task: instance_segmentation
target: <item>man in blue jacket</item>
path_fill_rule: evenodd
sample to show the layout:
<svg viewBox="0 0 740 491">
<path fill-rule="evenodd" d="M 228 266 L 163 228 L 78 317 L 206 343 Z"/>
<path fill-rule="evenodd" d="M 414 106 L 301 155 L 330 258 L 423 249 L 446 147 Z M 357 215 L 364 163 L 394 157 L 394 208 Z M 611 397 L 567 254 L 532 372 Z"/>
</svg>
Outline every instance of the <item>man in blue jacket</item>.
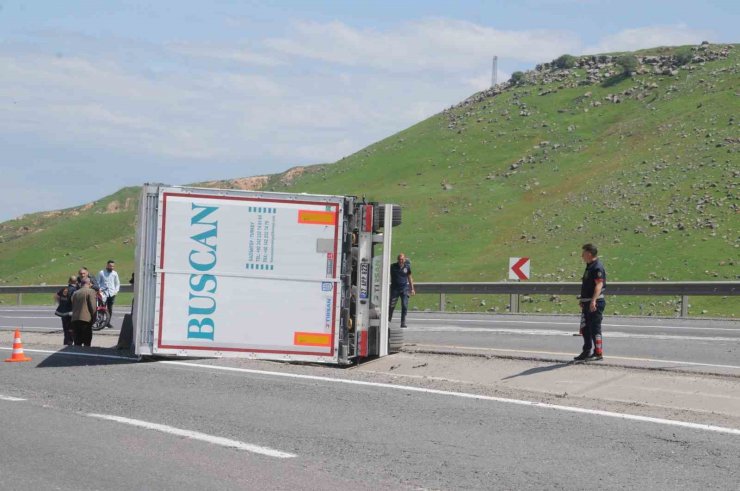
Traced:
<svg viewBox="0 0 740 491">
<path fill-rule="evenodd" d="M 406 257 L 404 253 L 400 253 L 397 257 L 397 262 L 392 265 L 390 269 L 390 275 L 391 283 L 390 292 L 389 321 L 392 321 L 393 312 L 400 297 L 402 302 L 401 323 L 402 328 L 407 327 L 406 323 L 409 295 L 415 295 L 410 261 Z"/>
</svg>

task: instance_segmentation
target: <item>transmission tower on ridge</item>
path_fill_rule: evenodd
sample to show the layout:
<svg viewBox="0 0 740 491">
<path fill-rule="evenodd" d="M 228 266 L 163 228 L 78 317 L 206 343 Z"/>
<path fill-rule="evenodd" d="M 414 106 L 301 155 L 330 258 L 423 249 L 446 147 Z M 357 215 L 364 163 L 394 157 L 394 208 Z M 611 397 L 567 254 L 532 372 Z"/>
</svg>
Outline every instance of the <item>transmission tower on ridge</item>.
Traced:
<svg viewBox="0 0 740 491">
<path fill-rule="evenodd" d="M 497 85 L 497 56 L 493 56 L 492 67 L 492 78 L 491 87 L 493 87 Z"/>
</svg>

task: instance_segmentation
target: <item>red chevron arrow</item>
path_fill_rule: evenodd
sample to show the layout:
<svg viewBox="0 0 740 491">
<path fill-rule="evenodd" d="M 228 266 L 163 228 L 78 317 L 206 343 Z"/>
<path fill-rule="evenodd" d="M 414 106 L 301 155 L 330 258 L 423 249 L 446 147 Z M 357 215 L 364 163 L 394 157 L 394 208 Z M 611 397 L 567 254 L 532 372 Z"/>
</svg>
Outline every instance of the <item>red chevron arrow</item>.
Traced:
<svg viewBox="0 0 740 491">
<path fill-rule="evenodd" d="M 528 262 L 529 258 L 525 257 L 521 257 L 513 266 L 512 264 L 511 270 L 517 275 L 520 280 L 527 280 L 528 278 L 520 268 Z"/>
</svg>

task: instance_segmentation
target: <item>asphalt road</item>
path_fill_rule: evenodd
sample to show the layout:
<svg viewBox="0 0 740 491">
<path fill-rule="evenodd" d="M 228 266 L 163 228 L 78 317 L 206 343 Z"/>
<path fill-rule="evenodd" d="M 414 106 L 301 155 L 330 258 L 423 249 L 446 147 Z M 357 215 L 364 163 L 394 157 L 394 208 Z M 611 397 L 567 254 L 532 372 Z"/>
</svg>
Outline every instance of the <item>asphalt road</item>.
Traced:
<svg viewBox="0 0 740 491">
<path fill-rule="evenodd" d="M 740 320 L 723 320 L 663 318 L 607 317 L 603 323 L 604 350 L 607 360 L 614 363 L 639 364 L 657 367 L 682 367 L 696 370 L 740 375 Z M 582 338 L 574 335 L 578 330 L 578 316 L 537 316 L 436 313 L 411 313 L 404 338 L 406 343 L 429 349 L 466 348 L 501 355 L 542 357 L 567 361 L 582 350 Z M 54 316 L 52 307 L 0 307 L 0 330 L 11 330 L 15 328 L 58 335 L 61 345 L 61 320 Z M 116 306 L 112 322 L 114 328 L 105 330 L 106 334 L 116 335 L 127 306 Z"/>
<path fill-rule="evenodd" d="M 6 331 L 21 328 L 25 330 L 41 332 L 59 332 L 61 336 L 62 328 L 61 319 L 53 314 L 55 307 L 47 306 L 14 306 L 6 307 L 4 306 L 0 308 L 0 330 Z M 130 312 L 130 305 L 124 305 L 120 306 L 115 305 L 111 323 L 115 328 L 119 328 L 124 314 Z"/>
<path fill-rule="evenodd" d="M 740 374 L 740 321 L 725 320 L 607 317 L 602 324 L 605 356 L 608 361 L 627 363 L 639 362 L 653 366 L 681 366 L 715 372 Z M 410 314 L 404 337 L 405 342 L 431 348 L 464 347 L 479 351 L 502 355 L 538 356 L 566 360 L 579 353 L 582 347 L 582 338 L 577 335 L 580 320 L 575 316 L 537 316 L 427 313 Z"/>
<path fill-rule="evenodd" d="M 491 399 L 476 399 L 445 393 L 415 391 L 389 385 L 336 383 L 335 378 L 349 378 L 355 371 L 270 364 L 283 371 L 303 370 L 299 377 L 239 368 L 256 363 L 236 360 L 143 363 L 62 353 L 33 351 L 34 362 L 0 365 L 0 410 L 3 414 L 0 461 L 3 489 L 123 489 L 353 489 L 736 489 L 740 478 L 740 436 L 679 427 L 507 403 Z M 310 375 L 329 374 L 329 380 Z M 231 371 L 211 367 L 234 367 Z"/>
</svg>

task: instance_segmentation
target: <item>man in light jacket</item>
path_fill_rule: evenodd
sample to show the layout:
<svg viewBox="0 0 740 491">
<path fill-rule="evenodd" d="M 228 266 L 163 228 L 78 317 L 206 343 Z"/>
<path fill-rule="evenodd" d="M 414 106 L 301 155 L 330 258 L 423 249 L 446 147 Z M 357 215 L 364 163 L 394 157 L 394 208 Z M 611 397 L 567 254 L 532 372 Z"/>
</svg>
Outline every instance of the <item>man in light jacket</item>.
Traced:
<svg viewBox="0 0 740 491">
<path fill-rule="evenodd" d="M 109 319 L 108 324 L 104 327 L 111 328 L 112 326 L 110 322 L 113 315 L 113 307 L 115 300 L 115 298 L 120 289 L 120 280 L 118 274 L 115 270 L 115 261 L 110 259 L 107 263 L 106 268 L 99 272 L 97 282 L 106 299 L 106 304 L 109 314 Z"/>
</svg>

